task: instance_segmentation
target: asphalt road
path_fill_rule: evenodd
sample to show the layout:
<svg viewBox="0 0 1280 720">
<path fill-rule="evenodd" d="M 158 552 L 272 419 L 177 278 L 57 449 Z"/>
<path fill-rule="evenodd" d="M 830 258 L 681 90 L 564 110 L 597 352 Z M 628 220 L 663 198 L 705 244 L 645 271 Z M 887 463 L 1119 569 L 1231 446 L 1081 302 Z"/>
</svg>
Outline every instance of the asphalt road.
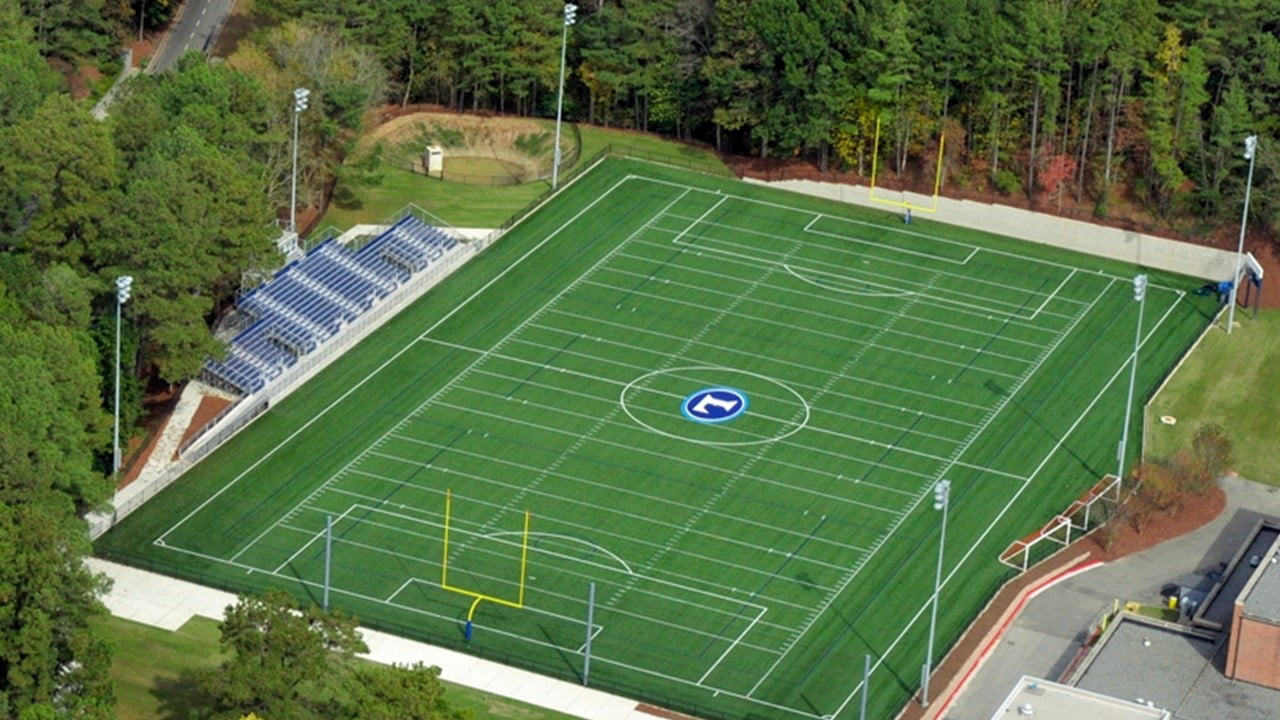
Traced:
<svg viewBox="0 0 1280 720">
<path fill-rule="evenodd" d="M 1230 559 L 1262 515 L 1280 516 L 1280 489 L 1229 476 L 1221 481 L 1228 503 L 1219 517 L 1201 529 L 1069 579 L 1030 601 L 986 662 L 946 713 L 946 720 L 990 720 L 1022 674 L 1054 680 L 1069 666 L 1088 627 L 1100 612 L 1111 607 L 1115 599 L 1159 603 L 1161 586 L 1171 582 L 1192 586 L 1203 583 L 1205 574 Z"/>
<path fill-rule="evenodd" d="M 233 7 L 235 0 L 186 0 L 178 18 L 172 25 L 170 31 L 147 68 L 147 72 L 152 73 L 164 72 L 173 66 L 182 55 L 192 50 L 208 53 L 214 42 L 216 33 Z"/>
</svg>

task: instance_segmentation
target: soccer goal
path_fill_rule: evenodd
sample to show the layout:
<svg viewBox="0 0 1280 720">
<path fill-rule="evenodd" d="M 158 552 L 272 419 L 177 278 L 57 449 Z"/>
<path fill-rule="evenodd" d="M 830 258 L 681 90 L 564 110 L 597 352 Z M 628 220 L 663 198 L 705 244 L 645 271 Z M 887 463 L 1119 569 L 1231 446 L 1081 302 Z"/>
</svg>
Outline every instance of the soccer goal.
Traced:
<svg viewBox="0 0 1280 720">
<path fill-rule="evenodd" d="M 1012 543 L 999 557 L 1000 562 L 1021 572 L 1025 572 L 1031 565 L 1089 531 L 1092 523 L 1100 517 L 1093 507 L 1100 502 L 1118 503 L 1120 495 L 1120 479 L 1113 475 L 1108 475 L 1074 501 L 1061 513 L 1057 515 L 1038 530 Z M 1051 546 L 1048 553 L 1042 549 L 1047 545 Z"/>
</svg>

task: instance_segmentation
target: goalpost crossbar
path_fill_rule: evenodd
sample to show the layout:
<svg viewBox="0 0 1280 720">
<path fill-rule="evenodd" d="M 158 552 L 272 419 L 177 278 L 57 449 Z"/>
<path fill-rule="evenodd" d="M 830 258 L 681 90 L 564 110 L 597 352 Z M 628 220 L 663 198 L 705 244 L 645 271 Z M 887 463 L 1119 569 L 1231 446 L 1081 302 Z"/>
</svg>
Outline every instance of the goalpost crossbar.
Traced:
<svg viewBox="0 0 1280 720">
<path fill-rule="evenodd" d="M 480 603 L 484 601 L 515 609 L 523 609 L 524 605 L 527 571 L 529 530 L 531 518 L 531 511 L 525 510 L 523 529 L 521 536 L 521 552 L 517 596 L 515 600 L 500 597 L 477 591 L 450 585 L 448 581 L 452 495 L 451 490 L 446 490 L 445 513 L 443 532 L 443 546 L 441 588 L 447 591 L 474 598 L 467 614 L 468 634 L 473 617 Z"/>
<path fill-rule="evenodd" d="M 940 134 L 938 154 L 935 172 L 935 179 L 932 196 L 932 205 L 926 206 L 913 204 L 907 200 L 892 200 L 876 197 L 876 179 L 878 171 L 878 155 L 881 121 L 877 116 L 873 148 L 872 171 L 870 181 L 870 200 L 874 202 L 908 210 L 930 213 L 936 213 L 939 199 L 943 153 L 945 146 L 945 133 Z"/>
</svg>

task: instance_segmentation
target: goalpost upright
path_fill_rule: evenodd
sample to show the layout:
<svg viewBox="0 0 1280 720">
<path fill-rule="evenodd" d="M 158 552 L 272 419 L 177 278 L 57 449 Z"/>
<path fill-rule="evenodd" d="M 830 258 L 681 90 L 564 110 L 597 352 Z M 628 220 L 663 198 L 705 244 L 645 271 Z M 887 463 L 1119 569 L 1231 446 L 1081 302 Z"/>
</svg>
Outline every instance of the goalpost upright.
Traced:
<svg viewBox="0 0 1280 720">
<path fill-rule="evenodd" d="M 932 196 L 932 206 L 914 205 L 905 199 L 905 190 L 903 200 L 897 201 L 875 197 L 876 180 L 878 169 L 878 152 L 881 123 L 881 119 L 877 116 L 873 148 L 873 156 L 872 171 L 870 181 L 870 201 L 902 208 L 909 211 L 913 210 L 930 213 L 936 213 L 940 189 L 943 154 L 945 147 L 945 133 L 939 134 L 939 146 L 935 172 L 935 181 Z"/>
<path fill-rule="evenodd" d="M 482 600 L 519 610 L 524 607 L 528 552 L 528 542 L 531 514 L 529 510 L 525 510 L 523 528 L 521 539 L 521 552 L 517 596 L 514 601 L 475 591 L 449 585 L 447 577 L 448 571 L 449 543 L 451 523 L 451 508 L 452 500 L 451 489 L 446 489 L 446 497 L 443 536 L 443 549 L 441 587 L 445 590 L 473 598 L 467 614 L 464 632 L 466 641 L 471 641 L 474 614 Z"/>
</svg>

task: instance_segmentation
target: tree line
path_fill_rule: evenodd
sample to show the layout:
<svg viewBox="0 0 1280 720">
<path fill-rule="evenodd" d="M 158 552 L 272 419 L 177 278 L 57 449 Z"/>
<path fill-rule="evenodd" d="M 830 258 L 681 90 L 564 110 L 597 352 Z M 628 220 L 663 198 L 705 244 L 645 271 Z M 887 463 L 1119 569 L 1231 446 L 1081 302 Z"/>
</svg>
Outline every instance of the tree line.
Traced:
<svg viewBox="0 0 1280 720">
<path fill-rule="evenodd" d="M 1069 200 L 1091 204 L 1104 216 L 1118 199 L 1130 200 L 1165 219 L 1202 230 L 1238 217 L 1247 162 L 1242 156 L 1245 135 L 1260 135 L 1255 213 L 1273 228 L 1277 225 L 1275 141 L 1280 140 L 1274 108 L 1280 98 L 1280 7 L 1274 0 L 925 0 L 581 0 L 576 24 L 569 28 L 565 113 L 570 119 L 667 133 L 714 143 L 717 149 L 767 158 L 799 158 L 868 175 L 877 123 L 887 172 L 931 176 L 942 136 L 946 136 L 945 181 L 949 187 L 997 190 L 1047 207 Z M 305 18 L 334 28 L 372 49 L 388 72 L 391 99 L 544 116 L 554 114 L 562 23 L 562 0 L 444 0 L 428 3 L 415 0 L 260 0 L 260 11 L 277 20 Z"/>
<path fill-rule="evenodd" d="M 125 37 L 163 22 L 176 4 L 167 0 L 0 0 L 0 343 L 0 524 L 0 716 L 110 716 L 109 651 L 90 631 L 103 581 L 86 571 L 83 514 L 109 498 L 115 335 L 121 333 L 122 427 L 134 425 L 147 384 L 181 383 L 197 374 L 205 356 L 221 352 L 209 325 L 233 299 L 247 269 L 275 265 L 276 215 L 288 196 L 293 87 L 314 89 L 301 139 L 302 204 L 312 204 L 334 182 L 376 178 L 377 158 L 348 157 L 369 109 L 385 102 L 433 102 L 460 109 L 554 116 L 564 13 L 560 0 L 347 0 L 256 0 L 262 26 L 223 64 L 188 55 L 173 72 L 131 80 L 105 122 L 69 96 L 58 65 L 108 61 Z M 1112 203 L 1131 199 L 1171 221 L 1210 228 L 1237 221 L 1247 162 L 1240 155 L 1245 134 L 1259 134 L 1254 215 L 1276 228 L 1276 106 L 1280 83 L 1280 7 L 1275 0 L 933 0 L 908 4 L 899 0 L 584 0 L 568 36 L 565 117 L 709 141 L 722 150 L 868 173 L 877 130 L 885 171 L 906 177 L 942 162 L 948 187 L 992 188 L 1046 205 L 1072 199 L 1107 213 Z M 127 273 L 136 280 L 117 327 L 114 279 Z"/>
<path fill-rule="evenodd" d="M 137 21 L 124 3 L 95 0 L 0 0 L 0 345 L 0 592 L 0 716 L 33 720 L 58 717 L 113 718 L 114 694 L 109 677 L 111 650 L 92 630 L 106 582 L 83 563 L 90 550 L 84 514 L 103 507 L 113 494 L 112 443 L 115 370 L 120 367 L 122 440 L 127 444 L 147 391 L 187 380 L 197 374 L 205 358 L 223 351 L 209 330 L 214 317 L 233 300 L 246 269 L 277 266 L 275 209 L 281 205 L 289 108 L 273 86 L 303 80 L 324 91 L 316 101 L 306 141 L 316 147 L 318 176 L 341 156 L 341 144 L 370 102 L 382 102 L 381 70 L 330 30 L 284 25 L 245 49 L 260 65 L 251 73 L 189 54 L 172 73 L 136 77 L 125 86 L 106 121 L 93 118 L 86 102 L 70 98 L 64 69 L 109 58 Z M 357 685 L 379 688 L 381 702 L 395 704 L 399 687 L 428 691 L 435 679 L 425 668 L 397 677 L 364 669 L 343 698 L 353 698 Z M 221 695 L 212 716 L 233 717 L 262 704 L 237 704 L 235 692 Z M 132 276 L 132 296 L 117 310 L 115 279 Z M 322 48 L 333 64 L 306 67 L 310 55 L 291 47 Z M 293 712 L 279 717 L 339 716 Z M 169 5 L 163 0 L 149 0 L 147 8 Z M 408 717 L 444 717 L 414 712 Z"/>
</svg>

